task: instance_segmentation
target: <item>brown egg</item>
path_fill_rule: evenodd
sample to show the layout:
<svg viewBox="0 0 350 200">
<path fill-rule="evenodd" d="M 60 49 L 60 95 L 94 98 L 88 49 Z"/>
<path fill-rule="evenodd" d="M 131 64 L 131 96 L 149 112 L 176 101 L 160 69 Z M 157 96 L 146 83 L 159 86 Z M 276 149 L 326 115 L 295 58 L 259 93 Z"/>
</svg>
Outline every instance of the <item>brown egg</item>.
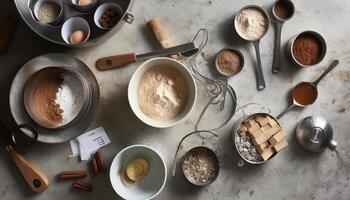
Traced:
<svg viewBox="0 0 350 200">
<path fill-rule="evenodd" d="M 87 5 L 93 2 L 93 0 L 78 0 L 78 5 Z"/>
<path fill-rule="evenodd" d="M 83 31 L 79 30 L 78 30 L 74 32 L 70 35 L 70 43 L 73 44 L 78 44 L 82 43 L 85 39 L 85 35 Z"/>
</svg>

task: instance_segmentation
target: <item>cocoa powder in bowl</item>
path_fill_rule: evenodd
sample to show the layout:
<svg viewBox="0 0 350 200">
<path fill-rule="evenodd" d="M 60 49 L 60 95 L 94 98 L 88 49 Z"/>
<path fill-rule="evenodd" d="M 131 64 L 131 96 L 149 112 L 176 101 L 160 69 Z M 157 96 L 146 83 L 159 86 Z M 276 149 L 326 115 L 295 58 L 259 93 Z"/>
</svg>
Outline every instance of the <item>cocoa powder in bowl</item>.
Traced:
<svg viewBox="0 0 350 200">
<path fill-rule="evenodd" d="M 295 40 L 292 49 L 293 54 L 295 59 L 300 63 L 304 65 L 313 65 L 318 63 L 322 58 L 321 59 L 322 53 L 322 47 L 319 39 L 314 35 L 310 33 L 301 33 Z"/>
<path fill-rule="evenodd" d="M 75 119 L 82 109 L 85 95 L 86 94 L 81 80 L 74 71 L 69 70 L 57 67 L 47 67 L 36 72 L 27 82 L 24 91 L 24 103 L 28 114 L 36 123 L 45 128 L 58 128 L 66 125 Z"/>
</svg>

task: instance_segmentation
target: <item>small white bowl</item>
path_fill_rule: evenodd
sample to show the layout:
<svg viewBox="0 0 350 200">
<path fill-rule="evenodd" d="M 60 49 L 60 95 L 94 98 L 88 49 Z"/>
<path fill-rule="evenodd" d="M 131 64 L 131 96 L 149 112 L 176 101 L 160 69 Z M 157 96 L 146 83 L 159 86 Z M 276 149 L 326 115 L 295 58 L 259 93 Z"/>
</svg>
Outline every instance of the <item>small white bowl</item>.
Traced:
<svg viewBox="0 0 350 200">
<path fill-rule="evenodd" d="M 112 162 L 110 169 L 110 180 L 113 188 L 117 194 L 121 197 L 125 199 L 132 200 L 148 200 L 153 198 L 161 192 L 165 185 L 167 177 L 167 171 L 165 163 L 161 156 L 157 152 L 151 148 L 144 145 L 132 145 L 120 151 L 116 156 Z M 146 158 L 150 164 L 150 170 L 144 179 L 134 185 L 126 186 L 122 179 L 122 174 L 125 168 L 130 161 L 141 157 Z"/>
<path fill-rule="evenodd" d="M 62 19 L 64 14 L 63 13 L 63 5 L 62 0 L 39 0 L 35 3 L 34 7 L 33 12 L 37 21 L 38 21 L 45 24 L 45 22 L 40 21 L 38 17 L 38 15 L 39 9 L 42 4 L 46 2 L 49 2 L 57 4 L 60 8 L 60 12 L 58 16 L 53 20 L 51 20 L 53 21 L 46 23 L 52 25 L 56 25 L 60 23 Z"/>
<path fill-rule="evenodd" d="M 88 23 L 84 18 L 80 17 L 74 17 L 65 21 L 62 27 L 61 31 L 61 35 L 63 39 L 67 44 L 71 44 L 70 41 L 70 35 L 76 31 L 80 30 L 84 32 L 86 34 L 85 39 L 82 43 L 76 45 L 79 45 L 84 43 L 89 39 L 90 33 L 90 28 Z"/>
<path fill-rule="evenodd" d="M 159 58 L 155 58 L 148 60 L 141 64 L 138 68 L 134 73 L 129 83 L 128 90 L 128 98 L 130 106 L 134 113 L 140 120 L 149 125 L 153 127 L 160 128 L 166 128 L 174 126 L 178 124 L 184 120 L 192 111 L 195 105 L 197 94 L 197 90 L 196 86 L 195 81 L 190 72 L 186 67 L 186 66 L 179 62 L 175 60 L 170 58 L 161 57 Z M 138 102 L 138 92 L 139 84 L 143 76 L 147 71 L 156 66 L 165 66 L 174 68 L 183 75 L 187 83 L 188 89 L 188 94 L 186 106 L 180 114 L 174 118 L 167 121 L 162 121 L 156 120 L 151 118 L 145 114 L 143 112 L 140 108 Z"/>
<path fill-rule="evenodd" d="M 96 25 L 98 27 L 105 30 L 112 29 L 110 28 L 103 28 L 99 22 L 100 19 L 104 13 L 108 10 L 113 10 L 119 14 L 121 17 L 123 13 L 123 11 L 120 5 L 116 3 L 112 2 L 108 2 L 101 5 L 96 9 L 94 16 L 94 22 Z"/>
<path fill-rule="evenodd" d="M 79 0 L 69 0 L 69 2 L 74 9 L 78 11 L 87 13 L 92 12 L 94 8 L 98 5 L 98 0 L 91 0 L 93 1 L 89 4 L 84 5 L 80 5 L 78 4 Z"/>
</svg>

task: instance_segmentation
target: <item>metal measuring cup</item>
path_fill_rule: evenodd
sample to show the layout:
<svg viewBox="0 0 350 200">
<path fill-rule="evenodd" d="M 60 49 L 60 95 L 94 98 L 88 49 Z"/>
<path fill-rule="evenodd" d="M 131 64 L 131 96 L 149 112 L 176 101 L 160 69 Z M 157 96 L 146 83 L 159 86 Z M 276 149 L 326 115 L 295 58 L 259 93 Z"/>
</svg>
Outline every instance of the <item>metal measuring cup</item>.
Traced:
<svg viewBox="0 0 350 200">
<path fill-rule="evenodd" d="M 281 41 L 281 37 L 282 27 L 284 23 L 293 17 L 295 12 L 295 8 L 293 2 L 290 0 L 276 0 L 272 7 L 271 12 L 276 26 L 275 33 L 275 39 L 274 54 L 272 66 L 272 73 L 277 73 L 280 71 L 281 67 L 281 58 L 280 53 Z M 290 15 L 285 18 L 282 18 L 276 14 L 276 4 L 278 7 L 278 3 L 285 4 L 281 6 L 286 6 L 289 11 L 290 11 Z"/>
<path fill-rule="evenodd" d="M 215 59 L 215 66 L 217 71 L 223 76 L 224 76 L 224 80 L 225 84 L 223 88 L 223 99 L 220 104 L 220 109 L 221 111 L 224 110 L 226 98 L 227 89 L 228 85 L 228 78 L 236 75 L 242 71 L 244 64 L 244 59 L 243 55 L 238 49 L 230 48 L 224 48 L 217 53 Z M 220 69 L 219 64 L 219 55 L 224 51 L 231 51 L 239 56 L 241 61 L 241 64 L 238 71 L 232 74 L 229 74 L 225 73 Z"/>
<path fill-rule="evenodd" d="M 279 114 L 276 118 L 279 119 L 283 116 L 294 107 L 307 107 L 307 106 L 312 104 L 316 101 L 318 94 L 317 86 L 320 81 L 332 70 L 338 65 L 339 61 L 340 60 L 334 60 L 331 64 L 326 70 L 316 81 L 312 82 L 302 82 L 296 85 L 292 91 L 292 104 L 289 105 L 284 111 Z M 310 86 L 311 89 L 314 90 L 315 94 L 313 99 L 305 104 L 302 103 L 297 101 L 295 91 L 297 87 L 301 85 L 301 84 L 305 84 L 309 86 Z"/>
<path fill-rule="evenodd" d="M 266 86 L 266 85 L 263 74 L 261 61 L 260 50 L 260 39 L 265 36 L 268 31 L 269 27 L 270 20 L 268 15 L 266 11 L 262 7 L 255 5 L 249 5 L 242 8 L 235 17 L 234 22 L 234 26 L 238 35 L 244 40 L 251 42 L 254 45 L 256 53 L 257 61 L 256 71 L 257 77 L 257 89 L 259 90 L 263 90 Z M 265 33 L 260 37 L 256 39 L 250 40 L 241 35 L 242 34 L 238 31 L 237 24 L 237 16 L 244 10 L 251 8 L 256 9 L 262 12 L 266 18 L 267 26 Z"/>
</svg>

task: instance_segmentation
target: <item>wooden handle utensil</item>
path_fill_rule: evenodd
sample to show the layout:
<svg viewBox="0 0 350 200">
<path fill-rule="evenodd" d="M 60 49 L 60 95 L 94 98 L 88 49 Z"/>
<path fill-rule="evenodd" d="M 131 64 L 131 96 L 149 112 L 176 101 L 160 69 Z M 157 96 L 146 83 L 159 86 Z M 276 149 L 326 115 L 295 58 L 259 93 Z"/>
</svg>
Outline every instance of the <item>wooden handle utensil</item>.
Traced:
<svg viewBox="0 0 350 200">
<path fill-rule="evenodd" d="M 6 53 L 11 41 L 11 38 L 12 36 L 17 23 L 16 20 L 12 19 L 11 17 L 7 17 L 4 22 L 0 30 L 0 54 L 2 54 Z"/>
<path fill-rule="evenodd" d="M 44 192 L 42 191 L 46 190 L 49 184 L 48 178 L 41 172 L 36 168 L 36 166 L 28 160 L 22 155 L 13 148 L 11 144 L 9 144 L 0 134 L 0 144 L 4 146 L 12 159 L 21 173 L 31 190 L 37 193 Z M 1 123 L 0 124 L 0 131 L 6 131 L 6 130 L 5 126 Z"/>
<path fill-rule="evenodd" d="M 38 193 L 42 192 L 48 188 L 49 182 L 47 177 L 41 172 L 28 160 L 22 155 L 16 151 L 16 150 L 9 146 L 6 147 L 7 151 L 8 149 L 9 154 L 19 170 L 25 179 L 31 190 L 37 193 Z"/>
<path fill-rule="evenodd" d="M 158 19 L 152 18 L 148 23 L 149 28 L 151 29 L 162 48 L 169 48 L 174 46 L 174 44 Z M 171 54 L 173 55 L 169 55 L 169 57 L 173 58 L 178 60 L 180 58 L 178 54 Z"/>
<path fill-rule="evenodd" d="M 120 67 L 137 61 L 143 59 L 148 59 L 154 57 L 163 56 L 167 56 L 176 53 L 180 53 L 192 51 L 196 48 L 193 42 L 188 42 L 190 43 L 187 43 L 172 47 L 155 51 L 153 52 L 143 54 L 135 55 L 135 53 L 129 53 L 106 57 L 98 59 L 95 64 L 97 69 L 103 71 Z"/>
<path fill-rule="evenodd" d="M 127 54 L 123 54 L 107 57 L 101 58 L 96 61 L 96 68 L 99 70 L 103 71 L 115 68 L 129 64 L 136 62 L 136 57 L 135 53 L 125 53 Z"/>
</svg>

